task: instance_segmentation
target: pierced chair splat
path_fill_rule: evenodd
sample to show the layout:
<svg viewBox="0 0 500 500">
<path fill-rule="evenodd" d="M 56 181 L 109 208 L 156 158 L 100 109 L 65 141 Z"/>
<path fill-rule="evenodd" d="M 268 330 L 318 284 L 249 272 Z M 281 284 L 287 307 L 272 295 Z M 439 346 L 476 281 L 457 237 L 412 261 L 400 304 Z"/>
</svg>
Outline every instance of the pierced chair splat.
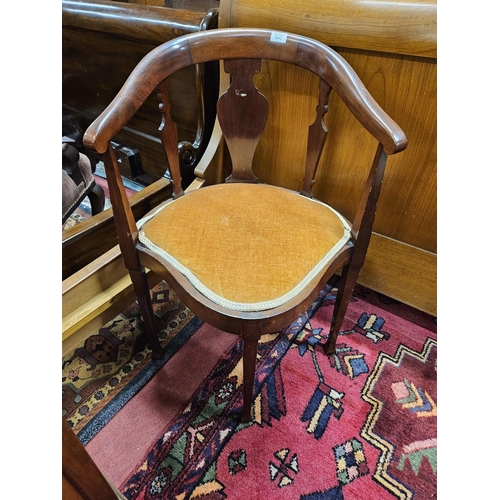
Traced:
<svg viewBox="0 0 500 500">
<path fill-rule="evenodd" d="M 122 256 L 130 273 L 154 358 L 162 357 L 145 271 L 146 267 L 163 277 L 186 305 L 204 321 L 217 328 L 241 336 L 243 343 L 243 421 L 251 421 L 258 340 L 263 334 L 275 332 L 287 326 L 310 307 L 320 290 L 336 271 L 342 269 L 329 338 L 325 347 L 326 354 L 332 354 L 348 304 L 368 247 L 387 156 L 406 149 L 406 137 L 400 127 L 380 108 L 347 62 L 332 49 L 312 39 L 288 33 L 285 43 L 275 43 L 272 31 L 257 29 L 222 29 L 187 35 L 166 43 L 151 52 L 136 67 L 117 96 L 85 133 L 85 146 L 103 154 Z M 168 115 L 169 109 L 165 78 L 185 66 L 223 59 L 225 71 L 230 75 L 230 87 L 220 96 L 217 109 L 219 123 L 231 158 L 232 171 L 225 183 L 183 192 L 180 178 L 175 125 Z M 259 182 L 252 169 L 253 156 L 267 120 L 269 106 L 266 98 L 254 85 L 254 75 L 260 71 L 262 60 L 280 61 L 302 67 L 319 76 L 316 117 L 309 127 L 302 188 L 300 192 Z M 348 108 L 378 143 L 355 218 L 352 223 L 331 207 L 313 198 L 312 192 L 316 172 L 327 135 L 324 119 L 331 94 L 338 94 Z M 160 133 L 170 166 L 174 195 L 138 222 L 134 220 L 110 142 L 156 88 L 160 92 L 163 118 Z"/>
</svg>

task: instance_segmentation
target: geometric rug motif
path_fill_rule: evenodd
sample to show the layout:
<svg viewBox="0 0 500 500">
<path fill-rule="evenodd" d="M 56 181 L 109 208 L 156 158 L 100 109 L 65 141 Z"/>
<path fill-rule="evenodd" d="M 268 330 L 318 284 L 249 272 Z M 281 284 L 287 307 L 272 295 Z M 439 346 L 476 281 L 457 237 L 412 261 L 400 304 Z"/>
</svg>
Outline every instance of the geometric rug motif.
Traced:
<svg viewBox="0 0 500 500">
<path fill-rule="evenodd" d="M 258 394 L 252 407 L 253 421 L 248 423 L 240 423 L 238 418 L 242 404 L 242 354 L 241 343 L 237 342 L 217 363 L 198 392 L 194 394 L 190 403 L 178 416 L 171 426 L 167 427 L 153 445 L 143 462 L 122 486 L 121 490 L 127 498 L 147 499 L 168 494 L 167 498 L 193 498 L 217 494 L 216 498 L 226 498 L 222 492 L 224 487 L 217 477 L 217 470 L 210 466 L 219 458 L 220 452 L 233 435 L 249 427 L 268 428 L 286 412 L 286 405 L 280 389 L 282 382 L 278 363 L 286 353 L 296 335 L 303 329 L 312 313 L 319 305 L 326 292 L 322 292 L 310 310 L 282 332 L 262 336 L 258 347 L 254 393 Z M 280 489 L 293 484 L 293 477 L 298 471 L 298 460 L 295 454 L 283 448 L 274 451 L 267 465 L 268 480 Z M 248 451 L 243 448 L 237 448 L 229 452 L 223 469 L 232 477 L 242 475 L 247 467 Z"/>
<path fill-rule="evenodd" d="M 336 351 L 330 359 L 331 364 L 340 372 L 352 379 L 364 373 L 368 373 L 369 369 L 364 359 L 364 354 L 354 349 L 343 343 L 337 343 Z"/>
<path fill-rule="evenodd" d="M 290 449 L 284 448 L 286 449 L 279 450 L 275 453 L 273 459 L 269 464 L 270 475 L 271 481 L 276 481 L 277 485 L 280 489 L 293 483 L 294 476 L 299 473 L 298 460 L 296 453 L 292 454 Z"/>
<path fill-rule="evenodd" d="M 327 339 L 336 295 L 335 289 L 325 286 L 312 308 L 284 331 L 266 335 L 259 341 L 251 423 L 240 423 L 238 417 L 242 404 L 242 373 L 241 342 L 231 344 L 206 373 L 194 393 L 189 392 L 188 404 L 163 422 L 159 421 L 146 438 L 150 445 L 131 459 L 119 455 L 98 464 L 127 498 L 141 500 L 162 498 L 204 500 L 276 498 L 282 500 L 326 500 L 415 498 L 414 500 L 436 498 L 436 417 L 437 409 L 435 352 L 436 325 L 433 318 L 390 300 L 381 300 L 379 294 L 357 286 L 349 306 L 335 354 L 327 357 L 322 348 Z M 124 411 L 120 419 L 122 430 L 110 425 L 107 433 L 94 433 L 89 451 L 108 456 L 113 453 L 115 441 L 123 449 L 130 431 Z M 102 414 L 101 409 L 77 435 L 80 439 Z M 180 345 L 175 364 L 191 362 Z M 194 322 L 192 317 L 167 345 L 171 345 Z M 157 407 L 157 413 L 168 412 L 170 404 L 168 398 Z M 414 496 L 400 495 L 406 490 Z"/>
<path fill-rule="evenodd" d="M 326 430 L 332 416 L 339 421 L 343 413 L 342 400 L 345 394 L 339 392 L 323 382 L 319 382 L 301 417 L 301 421 L 307 423 L 307 433 L 312 434 L 317 441 L 322 437 Z"/>
<path fill-rule="evenodd" d="M 228 463 L 229 471 L 231 475 L 235 475 L 241 472 L 247 468 L 246 453 L 243 449 L 239 449 L 234 451 L 230 453 L 228 459 Z"/>
<path fill-rule="evenodd" d="M 349 483 L 356 479 L 369 473 L 368 468 L 363 450 L 363 446 L 361 442 L 355 438 L 353 438 L 345 443 L 334 447 L 334 452 L 337 468 L 337 477 L 340 484 L 344 485 Z"/>
<path fill-rule="evenodd" d="M 390 338 L 390 334 L 382 330 L 385 323 L 385 319 L 381 317 L 377 317 L 374 313 L 370 314 L 363 312 L 354 326 L 354 328 L 350 330 L 340 332 L 339 335 L 346 335 L 354 333 L 360 334 L 371 340 L 375 343 L 377 343 L 383 340 L 387 340 Z"/>
<path fill-rule="evenodd" d="M 86 339 L 62 360 L 63 416 L 77 435 L 105 406 L 113 404 L 122 406 L 126 401 L 123 390 L 130 384 L 132 378 L 142 371 L 144 384 L 151 377 L 162 361 L 153 362 L 142 322 L 138 320 L 139 316 L 138 305 L 134 303 L 116 318 L 105 325 L 95 334 Z M 184 306 L 177 297 L 163 281 L 152 289 L 152 299 L 154 312 L 161 329 L 159 335 L 160 342 L 165 349 L 165 361 L 182 345 L 181 339 L 192 333 L 193 329 L 185 328 L 195 318 L 191 311 Z M 86 442 L 82 435 L 80 439 Z"/>
<path fill-rule="evenodd" d="M 373 478 L 399 499 L 411 499 L 418 491 L 425 496 L 425 491 L 431 491 L 437 470 L 437 447 L 436 424 L 437 413 L 436 370 L 437 342 L 431 338 L 427 338 L 422 350 L 418 352 L 400 344 L 395 355 L 391 356 L 385 353 L 380 353 L 376 364 L 363 389 L 362 398 L 372 406 L 361 432 L 361 436 L 378 448 L 381 452 Z"/>
<path fill-rule="evenodd" d="M 176 419 L 172 426 L 168 427 L 154 444 L 144 462 L 128 480 L 122 491 L 127 498 L 152 498 L 156 495 L 166 495 L 167 490 L 173 497 L 195 498 L 195 488 L 198 493 L 219 488 L 219 484 L 211 469 L 207 470 L 197 464 L 211 464 L 218 455 L 219 451 L 237 430 L 253 425 L 253 423 L 239 424 L 238 415 L 241 410 L 242 374 L 241 344 L 237 341 L 228 352 L 222 357 L 206 379 L 204 387 L 195 395 L 190 403 Z M 257 363 L 256 386 L 268 369 L 269 358 L 279 358 L 283 353 L 284 338 L 288 334 L 284 332 L 280 335 L 267 335 L 259 346 L 260 353 Z M 230 475 L 235 475 L 246 468 L 246 459 L 244 449 L 231 452 L 228 462 Z M 263 423 L 263 419 L 256 414 L 256 422 Z"/>
<path fill-rule="evenodd" d="M 286 402 L 282 374 L 279 364 L 276 368 L 263 383 L 262 389 L 255 397 L 253 405 L 254 421 L 261 426 L 267 426 L 272 427 L 274 421 L 279 421 L 282 416 L 286 415 Z"/>
<path fill-rule="evenodd" d="M 337 390 L 333 387 L 327 384 L 319 362 L 316 347 L 322 348 L 318 344 L 326 339 L 327 335 L 322 335 L 322 328 L 312 328 L 309 322 L 304 328 L 295 338 L 293 348 L 297 347 L 300 356 L 303 358 L 307 355 L 311 357 L 312 364 L 317 375 L 318 382 L 316 388 L 302 414 L 301 421 L 307 423 L 306 433 L 313 435 L 315 439 L 319 440 L 325 432 L 332 416 L 339 421 L 343 413 L 342 400 L 345 394 Z"/>
</svg>

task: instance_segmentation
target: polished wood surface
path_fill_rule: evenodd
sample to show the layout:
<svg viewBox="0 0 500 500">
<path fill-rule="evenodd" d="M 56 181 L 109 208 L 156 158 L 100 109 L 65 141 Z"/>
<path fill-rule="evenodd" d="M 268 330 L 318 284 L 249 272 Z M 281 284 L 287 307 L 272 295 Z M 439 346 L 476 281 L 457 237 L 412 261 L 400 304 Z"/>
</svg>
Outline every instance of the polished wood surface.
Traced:
<svg viewBox="0 0 500 500">
<path fill-rule="evenodd" d="M 217 106 L 219 122 L 223 131 L 226 143 L 232 160 L 232 172 L 226 182 L 258 182 L 252 171 L 252 162 L 255 151 L 268 117 L 268 104 L 266 99 L 258 90 L 253 83 L 254 75 L 260 72 L 261 61 L 257 59 L 239 60 L 224 60 L 224 69 L 230 76 L 230 84 L 226 92 L 220 96 Z M 241 115 L 231 112 L 233 108 L 239 109 L 245 119 L 241 120 Z"/>
<path fill-rule="evenodd" d="M 437 263 L 437 113 L 436 2 L 419 0 L 402 3 L 385 0 L 378 2 L 364 2 L 353 0 L 321 3 L 298 0 L 285 0 L 279 3 L 253 0 L 220 0 L 219 27 L 256 27 L 277 30 L 289 30 L 315 38 L 335 48 L 350 64 L 373 97 L 404 130 L 409 140 L 409 146 L 402 154 L 389 158 L 374 226 L 378 244 L 372 240 L 367 263 L 359 278 L 361 283 L 431 314 L 437 315 L 437 286 L 435 278 Z M 256 176 L 264 182 L 281 184 L 291 189 L 301 189 L 303 182 L 302 164 L 308 136 L 306 125 L 315 119 L 311 110 L 316 99 L 317 79 L 299 68 L 290 68 L 280 63 L 270 62 L 263 65 L 255 81 L 269 101 L 270 118 L 256 152 L 253 168 Z M 365 177 L 375 143 L 338 99 L 330 99 L 328 112 L 323 119 L 329 139 L 317 168 L 317 178 L 312 191 L 315 197 L 350 217 L 354 216 L 362 187 L 351 180 Z M 303 90 L 298 96 L 290 82 L 298 80 Z M 398 269 L 404 264 L 420 272 L 402 273 Z M 382 277 L 372 273 L 384 272 Z"/>
<path fill-rule="evenodd" d="M 91 0 L 84 2 L 64 0 L 62 4 L 63 72 L 63 131 L 74 135 L 80 147 L 84 131 L 116 94 L 130 72 L 143 56 L 158 45 L 183 34 L 215 28 L 218 11 L 196 12 L 188 10 L 130 4 L 104 0 Z M 182 175 L 187 184 L 194 178 L 194 169 L 202 151 L 206 148 L 214 119 L 217 86 L 216 67 L 188 68 L 165 83 L 170 96 L 169 105 L 178 128 L 178 154 L 174 159 L 181 162 Z M 159 179 L 131 199 L 135 217 L 140 218 L 154 206 L 168 198 L 172 192 L 168 179 L 164 177 L 169 164 L 161 140 L 161 103 L 154 92 L 131 123 L 116 138 L 117 142 L 138 150 L 142 168 L 152 180 Z M 117 244 L 112 211 L 108 209 L 98 216 L 63 232 L 63 257 L 62 280 L 67 278 Z"/>
<path fill-rule="evenodd" d="M 90 149 L 102 154 L 108 149 L 108 143 L 132 118 L 141 107 L 146 98 L 161 81 L 190 64 L 198 64 L 212 60 L 211 58 L 230 59 L 241 58 L 244 53 L 246 58 L 253 59 L 261 57 L 273 61 L 287 62 L 320 74 L 335 90 L 350 112 L 357 118 L 361 125 L 381 143 L 388 155 L 404 150 L 407 144 L 406 136 L 398 125 L 380 106 L 373 98 L 357 75 L 344 59 L 332 51 L 325 53 L 323 45 L 311 39 L 305 39 L 293 34 L 288 34 L 286 45 L 269 45 L 268 40 L 273 33 L 268 30 L 241 29 L 231 32 L 232 43 L 227 46 L 219 43 L 218 35 L 230 32 L 219 29 L 211 32 L 196 33 L 189 37 L 181 37 L 158 47 L 138 64 L 114 99 L 86 131 L 83 143 Z M 316 109 L 317 92 L 313 91 L 309 100 L 313 102 L 312 110 Z M 174 48 L 179 54 L 171 60 L 166 57 Z M 149 66 L 154 66 L 155 70 L 154 76 L 149 70 Z M 250 36 L 257 30 L 259 37 Z M 141 93 L 137 94 L 137 86 L 141 87 Z"/>
<path fill-rule="evenodd" d="M 436 2 L 432 0 L 412 0 L 405 3 L 392 0 L 379 0 L 375 2 L 360 0 L 340 0 L 321 2 L 298 0 L 286 0 L 278 2 L 271 0 L 237 0 L 231 1 L 221 0 L 219 27 L 258 27 L 300 34 L 311 37 L 335 48 L 367 49 L 371 51 L 436 58 L 437 29 L 437 17 Z"/>
<path fill-rule="evenodd" d="M 65 135 L 75 134 L 74 129 L 81 131 L 80 139 L 88 125 L 98 116 L 118 91 L 136 64 L 150 51 L 161 43 L 187 33 L 214 28 L 217 22 L 217 11 L 201 12 L 102 0 L 91 0 L 84 2 L 73 0 L 63 0 L 62 5 L 62 59 L 63 81 L 62 94 Z M 210 136 L 214 113 L 205 108 L 217 93 L 212 82 L 217 82 L 213 67 L 201 68 L 191 67 L 169 80 L 172 114 L 179 128 L 179 140 L 184 151 L 182 156 L 186 158 L 186 170 L 192 169 Z M 126 129 L 116 138 L 116 142 L 139 149 L 143 169 L 157 178 L 162 177 L 168 166 L 158 133 L 161 118 L 155 93 L 147 99 L 143 107 Z"/>
<path fill-rule="evenodd" d="M 435 294 L 437 279 L 436 254 L 419 249 L 373 232 L 364 266 L 361 270 L 358 281 L 372 290 L 382 290 L 391 292 L 391 297 L 396 297 L 399 301 L 435 315 L 436 311 L 436 298 Z M 422 290 L 429 290 L 429 293 L 421 293 Z"/>
<path fill-rule="evenodd" d="M 334 51 L 314 40 L 289 33 L 284 36 L 273 31 L 258 29 L 219 29 L 187 35 L 161 45 L 141 60 L 113 100 L 87 130 L 84 137 L 84 145 L 103 156 L 122 258 L 131 278 L 148 336 L 153 358 L 161 358 L 162 351 L 158 338 L 146 274 L 146 268 L 164 278 L 184 303 L 203 320 L 219 329 L 238 335 L 243 339 L 244 399 L 242 420 L 250 421 L 257 346 L 260 335 L 282 329 L 309 308 L 321 288 L 338 268 L 343 268 L 328 342 L 324 349 L 329 355 L 335 352 L 336 339 L 369 244 L 387 157 L 406 148 L 407 140 L 403 131 L 376 102 L 351 67 Z M 233 309 L 212 300 L 198 290 L 185 275 L 158 252 L 145 246 L 140 242 L 135 218 L 124 188 L 112 140 L 140 109 L 146 98 L 156 88 L 160 89 L 163 115 L 168 114 L 170 108 L 164 82 L 174 73 L 188 66 L 224 59 L 224 69 L 230 74 L 228 90 L 221 95 L 217 106 L 218 118 L 216 130 L 222 132 L 232 161 L 232 171 L 228 182 L 253 182 L 257 180 L 252 171 L 252 158 L 268 118 L 268 102 L 253 83 L 254 75 L 259 73 L 262 62 L 279 61 L 295 65 L 316 75 L 318 90 L 314 91 L 316 117 L 310 120 L 308 145 L 305 149 L 302 175 L 307 179 L 305 191 L 315 183 L 314 174 L 327 132 L 323 119 L 328 109 L 327 99 L 332 89 L 367 132 L 378 142 L 372 162 L 361 188 L 350 236 L 328 260 L 321 263 L 321 270 L 300 289 L 283 303 L 256 311 Z M 176 147 L 176 126 L 164 115 L 162 127 L 163 143 L 166 149 Z M 180 179 L 179 165 L 175 161 L 170 165 L 173 179 Z M 303 91 L 299 79 L 297 86 L 299 93 Z M 194 243 L 190 248 L 196 254 L 198 250 Z M 204 224 L 202 219 L 192 224 Z M 178 189 L 175 196 L 183 196 Z M 164 204 L 175 203 L 175 199 Z"/>
<path fill-rule="evenodd" d="M 293 30 L 307 34 L 312 29 L 320 40 L 328 41 L 327 37 L 339 37 L 339 29 L 357 29 L 341 43 L 329 40 L 351 65 L 378 102 L 402 125 L 410 140 L 407 150 L 396 157 L 389 157 L 375 222 L 375 229 L 358 282 L 429 313 L 437 315 L 436 286 L 437 279 L 436 196 L 436 55 L 435 13 L 430 23 L 418 17 L 419 2 L 409 2 L 398 5 L 402 26 L 412 17 L 415 29 L 404 31 L 400 44 L 409 55 L 401 57 L 399 50 L 383 32 L 385 2 L 378 3 L 380 8 L 369 23 L 356 22 L 358 12 L 362 17 L 364 8 L 375 8 L 357 2 L 321 3 L 322 15 L 312 15 L 318 7 L 312 2 L 282 0 L 279 4 L 246 0 L 222 1 L 219 24 L 268 27 L 272 29 L 282 29 L 283 17 L 294 26 Z M 289 88 L 285 82 L 292 76 L 277 64 L 265 64 L 256 80 L 270 103 L 270 123 L 264 133 L 256 156 L 262 161 L 264 151 L 272 154 L 272 161 L 277 167 L 276 178 L 299 190 L 302 181 L 300 172 L 296 168 L 295 146 L 304 152 L 308 134 L 292 124 L 314 118 L 306 103 L 292 109 L 287 103 Z M 351 200 L 362 191 L 351 188 L 347 181 L 351 175 L 361 178 L 366 172 L 358 158 L 347 155 L 337 162 L 338 173 L 319 171 L 314 190 L 314 195 L 353 215 L 356 209 Z M 195 187 L 222 182 L 230 172 L 226 147 L 221 138 L 220 129 L 216 123 L 213 140 L 195 168 Z M 370 140 L 364 138 L 356 120 L 348 119 L 343 107 L 331 102 L 325 121 L 331 138 L 337 127 L 334 122 L 341 121 L 353 128 L 358 138 L 357 146 L 366 161 L 370 157 L 364 151 L 370 147 Z M 347 16 L 351 21 L 330 31 L 311 27 L 311 23 L 330 17 L 330 26 L 334 25 L 339 6 L 346 10 L 339 18 Z M 427 31 L 431 46 L 426 55 L 417 49 L 421 36 L 414 30 Z M 100 321 L 86 323 L 77 334 L 91 333 L 92 327 L 97 328 L 106 322 L 106 312 Z M 379 26 L 376 51 L 373 38 L 362 34 L 373 29 L 371 24 Z M 308 80 L 306 72 L 298 70 L 302 75 L 303 85 L 311 87 L 311 92 L 317 92 L 316 83 Z M 96 278 L 93 293 L 109 292 L 109 288 L 100 286 L 100 280 Z M 272 172 L 262 173 L 258 166 L 254 167 L 260 179 L 272 178 Z M 273 123 L 276 131 L 283 124 L 283 135 L 279 142 L 271 127 Z M 127 273 L 122 263 L 119 275 L 117 281 Z M 340 133 L 336 146 L 348 136 Z M 428 12 L 435 12 L 436 4 L 431 2 Z"/>
<path fill-rule="evenodd" d="M 62 232 L 62 279 L 65 280 L 86 266 L 109 250 L 117 244 L 117 238 L 113 215 L 113 210 L 111 207 Z M 171 184 L 167 178 L 161 178 L 130 197 L 130 202 L 135 216 L 138 220 L 153 208 L 170 197 L 172 193 Z"/>
<path fill-rule="evenodd" d="M 134 302 L 136 298 L 128 272 L 124 265 L 118 245 L 116 245 L 62 282 L 62 324 L 63 356 L 89 335 L 95 332 Z M 151 288 L 162 279 L 150 271 L 148 279 Z"/>
<path fill-rule="evenodd" d="M 63 417 L 62 422 L 62 491 L 64 500 L 113 500 L 125 498 L 104 476 L 100 471 L 68 424 Z"/>
<path fill-rule="evenodd" d="M 173 188 L 173 196 L 176 197 L 183 194 L 181 171 L 178 149 L 178 129 L 177 125 L 173 120 L 171 114 L 171 108 L 167 82 L 164 80 L 158 85 L 160 106 L 162 121 L 159 129 L 166 156 L 171 167 L 170 172 Z"/>
<path fill-rule="evenodd" d="M 328 105 L 331 88 L 324 80 L 320 79 L 319 86 L 319 99 L 316 111 L 316 120 L 309 126 L 306 162 L 306 168 L 301 193 L 310 197 L 312 196 L 312 190 L 315 180 L 318 164 L 320 160 L 328 134 L 328 130 L 325 124 L 324 117 L 328 110 Z"/>
<path fill-rule="evenodd" d="M 170 39 L 189 33 L 197 32 L 201 29 L 207 29 L 209 20 L 206 15 L 206 11 L 195 11 L 183 8 L 166 8 L 162 6 L 151 6 L 146 7 L 132 3 L 107 0 L 84 0 L 63 0 L 62 4 L 63 10 L 62 23 L 63 27 L 71 27 L 90 32 L 112 34 L 121 39 L 135 40 L 146 43 L 159 45 Z"/>
</svg>

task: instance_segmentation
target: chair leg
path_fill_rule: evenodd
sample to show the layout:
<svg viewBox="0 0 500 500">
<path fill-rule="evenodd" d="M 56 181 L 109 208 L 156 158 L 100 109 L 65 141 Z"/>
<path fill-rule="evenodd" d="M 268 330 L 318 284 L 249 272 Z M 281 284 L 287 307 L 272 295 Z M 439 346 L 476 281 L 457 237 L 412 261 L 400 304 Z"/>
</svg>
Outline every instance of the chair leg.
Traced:
<svg viewBox="0 0 500 500">
<path fill-rule="evenodd" d="M 163 356 L 163 351 L 158 337 L 156 324 L 150 293 L 149 286 L 144 268 L 140 270 L 130 270 L 130 275 L 138 301 L 139 308 L 146 330 L 149 341 L 149 345 L 152 350 L 152 359 L 161 359 Z"/>
<path fill-rule="evenodd" d="M 241 422 L 248 422 L 252 421 L 251 409 L 254 391 L 254 385 L 256 366 L 258 338 L 243 338 L 243 410 L 241 416 Z"/>
<path fill-rule="evenodd" d="M 338 288 L 333 314 L 329 337 L 326 344 L 324 346 L 324 350 L 327 355 L 335 354 L 336 343 L 347 309 L 353 291 L 361 268 L 354 268 L 348 265 L 343 268 Z"/>
</svg>

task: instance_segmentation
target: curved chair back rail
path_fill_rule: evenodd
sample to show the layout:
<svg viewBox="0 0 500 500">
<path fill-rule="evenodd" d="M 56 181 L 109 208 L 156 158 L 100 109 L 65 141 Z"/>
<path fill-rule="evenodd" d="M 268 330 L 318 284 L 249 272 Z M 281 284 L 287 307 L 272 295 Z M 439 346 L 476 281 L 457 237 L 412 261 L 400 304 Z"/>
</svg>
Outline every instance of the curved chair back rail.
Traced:
<svg viewBox="0 0 500 500">
<path fill-rule="evenodd" d="M 276 2 L 257 0 L 220 0 L 218 28 L 260 28 L 278 31 L 289 31 L 315 39 L 331 47 L 346 59 L 381 106 L 403 129 L 409 140 L 409 145 L 403 154 L 388 158 L 383 190 L 379 203 L 366 263 L 358 278 L 360 284 L 436 317 L 437 212 L 437 0 L 410 0 L 403 2 L 392 0 L 338 0 L 330 2 L 316 2 L 301 0 L 283 0 Z M 298 98 L 288 90 L 299 78 L 309 90 L 315 85 L 314 78 L 300 68 L 277 63 L 264 65 L 259 79 L 261 90 L 271 102 L 279 106 L 280 112 L 271 115 L 255 154 L 254 171 L 256 176 L 268 183 L 278 183 L 293 189 L 299 189 L 301 165 L 294 162 L 303 149 L 301 125 L 291 121 L 297 112 L 309 109 L 311 99 L 305 91 Z M 318 167 L 318 179 L 314 188 L 316 196 L 350 217 L 355 213 L 360 187 L 351 181 L 353 176 L 365 177 L 365 167 L 372 157 L 372 141 L 358 136 L 359 122 L 353 120 L 350 111 L 337 99 L 332 99 L 325 120 L 330 137 L 340 132 L 345 141 L 328 140 Z M 219 166 L 219 178 L 209 169 L 205 175 L 201 164 L 198 175 L 220 182 L 227 171 Z M 281 136 L 280 129 L 287 124 L 286 135 L 289 140 L 273 145 Z M 267 168 L 271 147 L 273 152 L 272 171 Z"/>
<path fill-rule="evenodd" d="M 404 150 L 407 143 L 404 131 L 380 108 L 348 63 L 332 49 L 316 41 L 299 35 L 254 29 L 223 29 L 183 36 L 160 46 L 141 60 L 113 101 L 91 125 L 84 135 L 85 146 L 103 155 L 122 257 L 129 272 L 154 357 L 162 357 L 145 269 L 149 269 L 166 280 L 184 303 L 203 320 L 215 327 L 240 336 L 243 341 L 243 421 L 250 420 L 258 340 L 262 335 L 285 327 L 311 306 L 322 287 L 342 267 L 329 338 L 324 347 L 327 356 L 334 353 L 336 341 L 360 270 L 364 262 L 374 222 L 387 156 Z M 183 193 L 176 150 L 177 128 L 170 115 L 165 79 L 183 67 L 223 59 L 225 72 L 229 74 L 229 87 L 217 100 L 217 117 L 232 164 L 232 170 L 225 183 Z M 312 124 L 301 122 L 308 136 L 304 164 L 304 175 L 300 192 L 258 182 L 252 171 L 253 156 L 266 124 L 271 106 L 254 84 L 254 75 L 260 72 L 262 60 L 280 61 L 305 68 L 319 77 L 315 118 Z M 330 206 L 314 199 L 312 193 L 317 166 L 327 138 L 327 130 L 324 120 L 332 88 L 338 94 L 347 107 L 378 143 L 352 223 Z M 113 136 L 123 127 L 156 88 L 159 92 L 163 117 L 161 135 L 172 173 L 173 197 L 136 222 L 124 189 L 118 164 L 111 143 Z"/>
<path fill-rule="evenodd" d="M 286 34 L 286 43 L 270 41 L 274 32 L 269 30 L 237 29 L 231 28 L 204 32 L 183 36 L 163 44 L 144 57 L 127 80 L 117 96 L 85 133 L 84 140 L 85 146 L 100 153 L 106 150 L 107 144 L 116 133 L 127 124 L 154 89 L 166 78 L 184 67 L 217 59 L 267 59 L 288 62 L 305 68 L 317 74 L 333 88 L 361 123 L 384 147 L 386 154 L 392 154 L 404 150 L 407 144 L 406 136 L 399 126 L 388 116 L 371 96 L 356 74 L 344 59 L 326 45 L 308 38 L 292 34 Z M 228 37 L 232 38 L 230 43 L 223 43 Z"/>
<path fill-rule="evenodd" d="M 113 99 L 137 63 L 148 53 L 159 45 L 182 35 L 216 28 L 218 16 L 217 8 L 207 12 L 104 0 L 62 0 L 62 52 L 63 74 L 62 103 L 64 135 L 70 135 L 80 148 L 84 132 Z M 209 144 L 215 119 L 215 105 L 218 95 L 218 62 L 211 64 L 194 66 L 173 76 L 168 82 L 172 116 L 178 127 L 178 154 L 184 185 L 188 186 L 195 176 L 194 169 Z M 123 129 L 114 137 L 114 142 L 134 153 L 134 170 L 127 161 L 128 157 L 122 156 L 124 172 L 130 175 L 140 175 L 138 182 L 148 184 L 146 188 L 135 194 L 131 202 L 135 214 L 139 219 L 152 208 L 171 196 L 171 186 L 167 179 L 165 154 L 158 131 L 162 116 L 158 109 L 158 97 L 153 94 Z M 108 208 L 97 215 L 64 230 L 62 234 L 62 279 L 66 280 L 94 262 L 117 244 L 112 209 Z M 116 276 L 116 281 L 122 278 L 122 274 Z M 91 157 L 97 161 L 98 154 Z"/>
</svg>

